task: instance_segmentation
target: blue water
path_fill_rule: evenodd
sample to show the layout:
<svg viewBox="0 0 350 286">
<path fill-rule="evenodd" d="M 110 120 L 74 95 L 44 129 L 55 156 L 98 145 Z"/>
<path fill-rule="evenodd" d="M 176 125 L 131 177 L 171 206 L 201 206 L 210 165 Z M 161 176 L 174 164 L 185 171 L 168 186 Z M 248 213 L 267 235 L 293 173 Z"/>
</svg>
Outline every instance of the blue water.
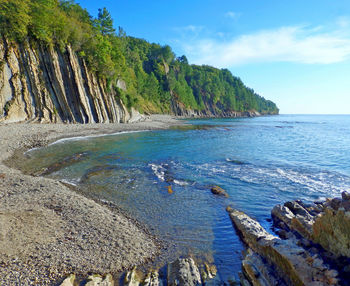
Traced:
<svg viewBox="0 0 350 286">
<path fill-rule="evenodd" d="M 243 247 L 232 226 L 225 209 L 228 204 L 256 218 L 265 228 L 270 229 L 270 211 L 274 205 L 290 200 L 299 199 L 309 202 L 339 195 L 344 190 L 350 191 L 350 116 L 281 115 L 261 118 L 190 120 L 190 126 L 162 131 L 151 131 L 77 140 L 64 141 L 45 148 L 27 153 L 28 159 L 23 163 L 27 168 L 38 169 L 63 160 L 74 154 L 83 153 L 82 159 L 49 175 L 49 177 L 57 178 L 77 185 L 82 191 L 91 196 L 115 202 L 122 209 L 148 226 L 154 234 L 158 235 L 167 245 L 163 260 L 167 261 L 181 255 L 191 254 L 197 258 L 215 263 L 222 281 L 237 279 L 240 268 Z M 219 185 L 229 193 L 229 198 L 216 197 L 209 191 L 212 185 Z M 173 192 L 167 192 L 170 185 Z"/>
</svg>

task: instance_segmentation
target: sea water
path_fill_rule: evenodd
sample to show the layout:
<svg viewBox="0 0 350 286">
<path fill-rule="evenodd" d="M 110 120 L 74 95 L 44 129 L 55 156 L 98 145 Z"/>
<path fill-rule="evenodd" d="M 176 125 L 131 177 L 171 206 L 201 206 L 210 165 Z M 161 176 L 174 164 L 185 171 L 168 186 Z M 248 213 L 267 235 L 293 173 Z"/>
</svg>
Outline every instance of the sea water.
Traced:
<svg viewBox="0 0 350 286">
<path fill-rule="evenodd" d="M 88 196 L 113 202 L 128 214 L 140 221 L 164 242 L 165 248 L 160 264 L 189 254 L 200 260 L 212 262 L 217 266 L 219 278 L 223 281 L 238 279 L 244 246 L 240 241 L 225 210 L 228 205 L 245 212 L 260 222 L 267 230 L 271 231 L 270 212 L 273 206 L 290 200 L 299 199 L 310 202 L 340 195 L 342 191 L 350 191 L 350 116 L 285 115 L 266 117 L 231 119 L 207 119 L 185 121 L 188 125 L 168 130 L 128 133 L 100 137 L 61 141 L 44 148 L 28 152 L 22 167 L 36 171 L 48 166 L 55 166 L 47 176 L 68 182 L 75 185 Z M 229 198 L 214 196 L 209 189 L 217 184 L 229 193 Z"/>
</svg>

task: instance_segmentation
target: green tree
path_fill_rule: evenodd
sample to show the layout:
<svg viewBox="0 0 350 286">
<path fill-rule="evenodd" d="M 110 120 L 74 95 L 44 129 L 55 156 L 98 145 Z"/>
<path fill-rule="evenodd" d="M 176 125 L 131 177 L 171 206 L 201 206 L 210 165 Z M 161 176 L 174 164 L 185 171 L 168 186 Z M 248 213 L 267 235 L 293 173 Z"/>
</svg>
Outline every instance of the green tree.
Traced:
<svg viewBox="0 0 350 286">
<path fill-rule="evenodd" d="M 0 0 L 0 33 L 7 36 L 11 40 L 16 40 L 21 41 L 27 36 L 28 32 L 28 26 L 30 22 L 31 18 L 29 14 L 30 12 L 30 0 Z"/>
<path fill-rule="evenodd" d="M 103 35 L 111 35 L 115 34 L 115 30 L 113 27 L 113 20 L 108 10 L 104 7 L 103 9 L 99 9 L 98 16 L 98 18 L 96 22 L 97 24 L 97 26 L 102 34 Z"/>
</svg>

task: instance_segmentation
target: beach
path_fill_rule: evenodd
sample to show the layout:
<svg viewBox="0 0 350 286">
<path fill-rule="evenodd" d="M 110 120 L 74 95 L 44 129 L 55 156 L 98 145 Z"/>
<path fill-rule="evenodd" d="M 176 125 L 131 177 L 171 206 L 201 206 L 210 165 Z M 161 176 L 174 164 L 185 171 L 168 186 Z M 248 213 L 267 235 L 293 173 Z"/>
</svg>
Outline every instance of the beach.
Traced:
<svg viewBox="0 0 350 286">
<path fill-rule="evenodd" d="M 0 140 L 1 144 L 0 165 L 0 285 L 51 285 L 61 281 L 69 274 L 87 275 L 88 273 L 115 274 L 150 260 L 159 253 L 159 247 L 155 238 L 147 232 L 147 229 L 131 218 L 126 217 L 119 211 L 117 206 L 92 200 L 76 192 L 61 182 L 42 177 L 35 177 L 23 174 L 15 168 L 15 160 L 8 159 L 16 153 L 22 153 L 30 149 L 43 147 L 60 139 L 85 136 L 96 136 L 121 132 L 163 129 L 183 124 L 170 116 L 162 115 L 155 115 L 142 122 L 128 124 L 0 124 Z"/>
</svg>

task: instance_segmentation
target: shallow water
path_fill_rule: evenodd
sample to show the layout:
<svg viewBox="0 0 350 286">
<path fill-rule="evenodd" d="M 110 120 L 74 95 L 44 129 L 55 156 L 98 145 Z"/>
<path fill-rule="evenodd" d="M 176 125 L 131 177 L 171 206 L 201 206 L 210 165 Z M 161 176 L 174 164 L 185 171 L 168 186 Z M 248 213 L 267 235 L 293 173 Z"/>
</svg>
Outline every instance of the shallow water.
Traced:
<svg viewBox="0 0 350 286">
<path fill-rule="evenodd" d="M 167 242 L 168 246 L 166 260 L 170 260 L 177 256 L 190 253 L 198 258 L 214 262 L 218 268 L 220 278 L 224 281 L 237 278 L 240 270 L 242 245 L 235 232 L 225 210 L 226 206 L 230 205 L 247 213 L 258 220 L 265 227 L 270 229 L 270 211 L 274 205 L 293 199 L 312 201 L 332 196 L 340 196 L 341 191 L 350 189 L 350 116 L 323 116 L 282 115 L 259 118 L 194 120 L 190 121 L 191 126 L 168 130 L 133 133 L 86 139 L 62 141 L 45 148 L 28 152 L 22 167 L 31 173 L 51 165 L 46 176 L 63 180 L 77 185 L 84 192 L 89 195 L 114 202 L 128 213 L 152 228 L 152 232 Z M 230 195 L 229 199 L 213 196 L 210 191 L 211 185 L 218 185 L 225 189 Z"/>
</svg>

